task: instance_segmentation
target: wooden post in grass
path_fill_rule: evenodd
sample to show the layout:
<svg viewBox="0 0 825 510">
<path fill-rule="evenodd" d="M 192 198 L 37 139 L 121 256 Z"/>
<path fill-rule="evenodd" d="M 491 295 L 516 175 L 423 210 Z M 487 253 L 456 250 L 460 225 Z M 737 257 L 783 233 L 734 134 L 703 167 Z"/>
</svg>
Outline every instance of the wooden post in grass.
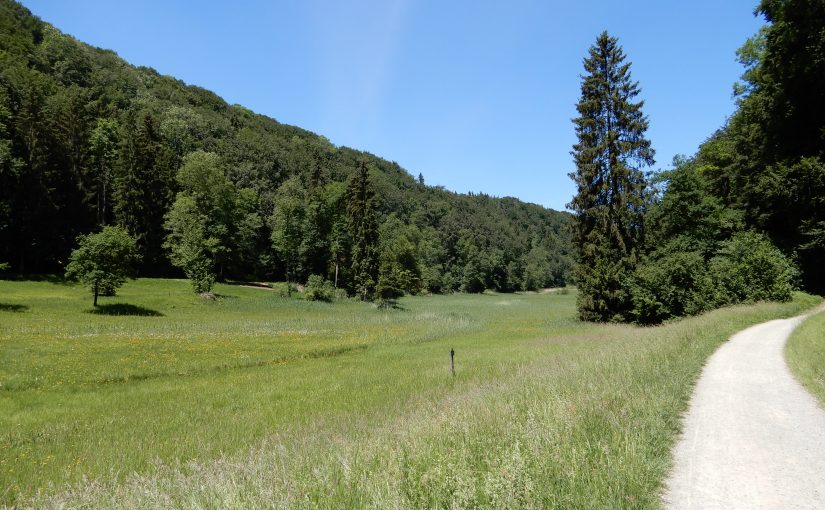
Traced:
<svg viewBox="0 0 825 510">
<path fill-rule="evenodd" d="M 454 356 L 455 352 L 454 349 L 450 349 L 450 370 L 453 377 L 455 376 L 454 360 Z"/>
</svg>

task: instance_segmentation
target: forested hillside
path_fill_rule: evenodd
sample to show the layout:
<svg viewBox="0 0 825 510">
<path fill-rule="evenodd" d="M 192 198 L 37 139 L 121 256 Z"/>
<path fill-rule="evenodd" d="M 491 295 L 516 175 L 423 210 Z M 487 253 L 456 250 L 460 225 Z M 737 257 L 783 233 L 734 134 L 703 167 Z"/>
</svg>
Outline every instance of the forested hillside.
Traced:
<svg viewBox="0 0 825 510">
<path fill-rule="evenodd" d="M 0 0 L 0 262 L 16 273 L 62 272 L 78 235 L 97 231 L 106 224 L 119 224 L 138 240 L 142 275 L 181 275 L 170 263 L 170 244 L 167 239 L 176 219 L 168 214 L 179 193 L 195 193 L 199 185 L 223 190 L 209 221 L 218 278 L 306 281 L 312 273 L 334 280 L 351 290 L 352 233 L 347 224 L 347 187 L 360 165 L 366 166 L 375 197 L 378 232 L 378 257 L 383 271 L 402 276 L 394 282 L 406 292 L 498 289 L 508 291 L 564 284 L 570 264 L 569 215 L 510 198 L 455 194 L 414 178 L 397 164 L 363 152 L 333 145 L 323 137 L 227 103 L 211 92 L 156 73 L 152 68 L 130 66 L 113 52 L 84 45 L 41 20 L 12 0 Z M 208 166 L 212 181 L 195 182 L 182 177 L 184 164 Z"/>
</svg>

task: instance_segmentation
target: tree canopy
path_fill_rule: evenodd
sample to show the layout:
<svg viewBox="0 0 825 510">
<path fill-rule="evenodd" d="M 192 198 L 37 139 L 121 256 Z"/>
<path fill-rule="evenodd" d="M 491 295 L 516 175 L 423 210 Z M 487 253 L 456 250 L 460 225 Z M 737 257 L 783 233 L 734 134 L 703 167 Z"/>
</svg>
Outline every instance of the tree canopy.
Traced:
<svg viewBox="0 0 825 510">
<path fill-rule="evenodd" d="M 116 226 L 106 226 L 98 233 L 78 236 L 78 247 L 72 251 L 69 263 L 66 268 L 66 278 L 78 280 L 88 286 L 93 295 L 93 306 L 97 306 L 98 295 L 114 295 L 117 288 L 121 286 L 132 272 L 134 263 L 139 259 L 137 254 L 135 241 L 123 228 Z"/>
<path fill-rule="evenodd" d="M 739 60 L 745 67 L 741 82 L 735 87 L 738 97 L 738 108 L 726 124 L 702 145 L 695 157 L 702 179 L 706 181 L 712 194 L 728 207 L 740 213 L 746 226 L 765 233 L 784 253 L 798 260 L 801 271 L 801 283 L 804 288 L 820 293 L 825 291 L 825 221 L 825 0 L 763 0 L 756 9 L 768 23 L 738 51 Z"/>
<path fill-rule="evenodd" d="M 825 65 L 825 3 L 821 0 L 764 0 L 756 10 L 768 23 L 736 52 L 744 68 L 741 82 L 734 85 L 738 108 L 726 124 L 703 143 L 693 158 L 677 157 L 673 169 L 658 173 L 653 180 L 658 192 L 653 194 L 647 217 L 647 243 L 644 260 L 628 280 L 633 307 L 628 318 L 640 322 L 649 323 L 743 301 L 788 300 L 797 284 L 812 292 L 825 292 L 825 234 Z"/>
</svg>

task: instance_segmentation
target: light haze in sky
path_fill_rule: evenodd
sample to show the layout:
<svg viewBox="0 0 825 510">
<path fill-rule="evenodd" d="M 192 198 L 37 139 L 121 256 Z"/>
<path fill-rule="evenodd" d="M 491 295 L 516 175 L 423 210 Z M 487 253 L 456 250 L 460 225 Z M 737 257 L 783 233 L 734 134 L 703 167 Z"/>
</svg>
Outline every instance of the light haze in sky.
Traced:
<svg viewBox="0 0 825 510">
<path fill-rule="evenodd" d="M 148 66 L 189 83 L 213 90 L 227 101 L 327 137 L 332 143 L 367 151 L 398 163 L 416 177 L 421 172 L 427 183 L 460 192 L 481 192 L 496 196 L 510 196 L 562 210 L 575 192 L 568 175 L 574 168 L 570 151 L 575 139 L 572 122 L 579 93 L 582 59 L 603 29 L 617 37 L 631 63 L 632 76 L 640 85 L 650 126 L 648 134 L 657 153 L 655 169 L 669 167 L 674 154 L 690 154 L 733 113 L 732 86 L 743 70 L 734 53 L 764 22 L 753 14 L 756 2 L 739 0 L 678 2 L 668 1 L 485 1 L 381 0 L 372 1 L 258 0 L 231 2 L 152 0 L 125 2 L 106 0 L 22 0 L 35 15 L 84 42 L 114 51 L 132 64 Z"/>
</svg>

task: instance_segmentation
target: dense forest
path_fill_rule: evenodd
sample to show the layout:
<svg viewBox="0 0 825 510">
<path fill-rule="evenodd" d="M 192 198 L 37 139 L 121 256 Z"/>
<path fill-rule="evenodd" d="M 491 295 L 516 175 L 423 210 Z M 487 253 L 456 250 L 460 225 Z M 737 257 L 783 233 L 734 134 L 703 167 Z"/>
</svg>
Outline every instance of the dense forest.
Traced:
<svg viewBox="0 0 825 510">
<path fill-rule="evenodd" d="M 85 45 L 37 18 L 13 0 L 0 0 L 0 262 L 12 274 L 61 273 L 79 236 L 100 230 L 104 225 L 119 225 L 138 241 L 140 275 L 178 276 L 186 266 L 191 277 L 204 269 L 218 279 L 270 279 L 304 283 L 314 274 L 352 292 L 374 291 L 379 279 L 392 289 L 409 293 L 532 289 L 565 284 L 571 263 L 570 214 L 509 198 L 496 198 L 481 194 L 459 194 L 425 184 L 423 175 L 414 178 L 397 164 L 363 152 L 333 145 L 323 137 L 227 103 L 211 92 L 162 75 L 150 68 L 130 66 L 113 52 Z M 362 202 L 352 203 L 360 184 Z"/>
<path fill-rule="evenodd" d="M 738 106 L 724 126 L 706 140 L 693 157 L 676 157 L 671 170 L 643 174 L 653 163 L 652 143 L 645 138 L 647 120 L 642 113 L 639 84 L 631 80 L 624 54 L 616 39 L 602 33 L 586 59 L 578 117 L 574 121 L 579 142 L 573 147 L 578 170 L 572 175 L 579 189 L 571 204 L 577 216 L 574 223 L 580 317 L 587 320 L 653 323 L 734 303 L 765 300 L 789 300 L 794 287 L 820 294 L 825 293 L 825 63 L 825 0 L 762 0 L 755 12 L 765 18 L 766 25 L 736 53 L 744 68 L 742 80 L 733 87 Z"/>
<path fill-rule="evenodd" d="M 644 320 L 696 312 L 730 302 L 788 297 L 790 285 L 818 294 L 825 294 L 825 91 L 825 2 L 821 0 L 763 0 L 755 10 L 767 23 L 736 52 L 744 71 L 741 81 L 733 86 L 738 108 L 723 126 L 707 140 L 692 158 L 677 158 L 672 169 L 653 178 L 654 199 L 648 217 L 648 259 L 636 276 L 637 311 Z M 778 247 L 784 257 L 772 252 Z"/>
</svg>

